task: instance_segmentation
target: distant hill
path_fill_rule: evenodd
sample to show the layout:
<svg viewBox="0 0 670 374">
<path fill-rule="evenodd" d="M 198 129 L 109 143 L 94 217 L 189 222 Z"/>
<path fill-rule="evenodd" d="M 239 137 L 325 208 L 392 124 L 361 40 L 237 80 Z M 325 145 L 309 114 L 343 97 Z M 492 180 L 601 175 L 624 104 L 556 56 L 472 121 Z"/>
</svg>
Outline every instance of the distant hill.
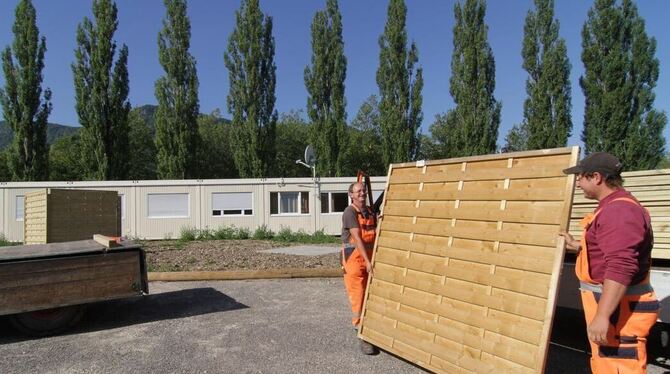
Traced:
<svg viewBox="0 0 670 374">
<path fill-rule="evenodd" d="M 157 106 L 155 105 L 145 105 L 136 107 L 131 110 L 138 111 L 140 115 L 143 119 L 148 125 L 151 129 L 152 133 L 155 133 L 155 117 Z M 230 124 L 231 122 L 229 119 L 221 118 L 219 123 Z M 200 115 L 206 115 L 201 113 Z"/>
<path fill-rule="evenodd" d="M 51 144 L 58 139 L 65 136 L 71 135 L 79 131 L 80 127 L 67 126 L 51 123 L 47 123 L 47 142 Z M 5 121 L 0 121 L 0 150 L 3 150 L 8 147 L 11 142 L 13 138 L 13 133 L 11 129 Z"/>
<path fill-rule="evenodd" d="M 140 115 L 148 125 L 151 129 L 151 130 L 155 135 L 155 117 L 157 106 L 155 105 L 144 105 L 132 109 L 135 111 L 138 111 Z M 221 118 L 219 123 L 224 124 L 229 124 L 232 122 L 226 118 Z M 201 113 L 202 116 L 206 114 Z"/>
<path fill-rule="evenodd" d="M 47 128 L 47 142 L 51 144 L 62 137 L 71 135 L 79 131 L 80 126 L 68 126 L 52 123 L 48 123 Z M 153 105 L 144 105 L 131 109 L 139 112 L 141 117 L 144 119 L 151 129 L 152 133 L 155 133 L 155 115 L 157 106 Z M 0 150 L 4 150 L 11 142 L 13 138 L 13 134 L 10 128 L 4 121 L 0 121 Z M 224 118 L 220 119 L 222 123 L 230 123 L 230 120 Z"/>
</svg>

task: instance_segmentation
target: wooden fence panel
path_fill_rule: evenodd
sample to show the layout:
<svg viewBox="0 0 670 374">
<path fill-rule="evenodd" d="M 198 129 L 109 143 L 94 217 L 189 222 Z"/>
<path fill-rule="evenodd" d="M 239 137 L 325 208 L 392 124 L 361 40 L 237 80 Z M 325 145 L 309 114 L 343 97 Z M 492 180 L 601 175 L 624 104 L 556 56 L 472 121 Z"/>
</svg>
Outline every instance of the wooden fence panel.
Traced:
<svg viewBox="0 0 670 374">
<path fill-rule="evenodd" d="M 656 259 L 670 259 L 670 169 L 642 171 L 622 173 L 625 188 L 634 195 L 649 212 L 652 219 L 652 226 L 654 233 L 654 248 L 651 256 Z M 577 238 L 581 237 L 581 228 L 578 222 L 587 214 L 593 212 L 597 205 L 596 201 L 586 199 L 581 190 L 576 188 L 571 215 L 570 232 Z"/>
<path fill-rule="evenodd" d="M 539 373 L 543 371 L 557 292 L 558 277 L 564 254 L 564 243 L 557 233 L 568 228 L 574 176 L 564 176 L 561 170 L 576 164 L 579 154 L 579 147 L 391 165 L 373 260 L 373 275 L 369 281 L 360 333 L 363 339 L 434 372 L 490 372 Z"/>
</svg>

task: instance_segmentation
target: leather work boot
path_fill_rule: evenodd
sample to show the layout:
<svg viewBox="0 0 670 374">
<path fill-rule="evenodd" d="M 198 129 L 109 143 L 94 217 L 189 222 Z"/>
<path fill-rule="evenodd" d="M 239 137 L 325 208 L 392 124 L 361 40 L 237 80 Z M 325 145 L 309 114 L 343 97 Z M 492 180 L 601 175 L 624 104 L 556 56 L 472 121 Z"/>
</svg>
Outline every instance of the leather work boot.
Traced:
<svg viewBox="0 0 670 374">
<path fill-rule="evenodd" d="M 373 355 L 378 353 L 378 348 L 373 345 L 367 342 L 362 339 L 359 339 L 359 347 L 362 353 L 368 355 Z"/>
</svg>

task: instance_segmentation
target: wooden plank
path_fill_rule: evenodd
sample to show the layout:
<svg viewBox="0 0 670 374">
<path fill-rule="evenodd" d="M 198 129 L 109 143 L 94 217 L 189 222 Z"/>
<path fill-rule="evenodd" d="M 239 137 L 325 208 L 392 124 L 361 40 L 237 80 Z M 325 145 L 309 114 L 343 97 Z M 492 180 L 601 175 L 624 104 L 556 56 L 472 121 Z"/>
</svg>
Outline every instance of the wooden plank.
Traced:
<svg viewBox="0 0 670 374">
<path fill-rule="evenodd" d="M 16 313 L 130 296 L 142 294 L 142 281 L 139 251 L 111 253 L 104 256 L 77 256 L 62 258 L 36 260 L 25 262 L 8 262 L 0 264 L 0 315 Z"/>
<path fill-rule="evenodd" d="M 445 349 L 449 345 L 443 344 L 435 344 L 431 335 L 424 332 L 419 332 L 411 326 L 399 322 L 396 327 L 379 319 L 376 314 L 371 314 L 366 323 L 368 329 L 372 329 L 378 332 L 382 330 L 384 335 L 388 335 L 393 337 L 393 346 L 383 348 L 397 354 L 425 367 L 430 361 L 434 355 L 448 362 L 450 361 L 458 363 L 458 366 L 465 366 L 474 369 L 478 363 L 470 357 L 472 355 L 472 351 L 460 349 L 461 352 Z M 415 338 L 418 332 L 421 337 L 420 339 Z M 437 341 L 442 343 L 445 341 L 438 338 Z M 488 370 L 494 369 L 493 368 L 484 366 Z"/>
<path fill-rule="evenodd" d="M 458 191 L 441 190 L 437 191 L 389 191 L 388 200 L 431 200 L 435 201 L 452 200 L 473 200 L 477 201 L 486 200 L 540 201 L 562 201 L 564 198 L 565 190 L 562 186 L 550 188 L 538 188 L 533 190 L 527 189 L 504 189 L 502 181 L 495 185 L 480 182 L 480 185 L 470 187 L 466 190 Z"/>
<path fill-rule="evenodd" d="M 391 217 L 387 217 L 381 226 L 381 230 L 388 230 L 398 232 L 421 234 L 448 237 L 456 237 L 466 239 L 476 239 L 485 238 L 491 241 L 495 241 L 511 243 L 519 243 L 528 245 L 549 246 L 555 246 L 557 240 L 556 227 L 539 225 L 511 224 L 505 224 L 511 228 L 504 230 L 499 230 L 492 228 L 473 227 L 459 222 L 457 227 L 452 227 L 448 223 L 442 222 L 431 221 L 423 219 L 415 224 L 409 223 L 389 222 Z"/>
<path fill-rule="evenodd" d="M 426 166 L 445 164 L 457 164 L 465 162 L 470 163 L 475 163 L 480 161 L 497 160 L 502 158 L 506 159 L 510 158 L 517 159 L 539 157 L 559 157 L 571 154 L 573 149 L 579 147 L 566 147 L 564 148 L 547 149 L 539 150 L 518 152 L 514 152 L 503 154 L 494 154 L 475 156 L 455 158 L 439 160 L 427 160 L 423 162 Z M 392 164 L 392 167 L 397 170 L 402 170 L 406 168 L 416 168 L 416 162 L 409 162 L 407 163 L 402 163 Z"/>
<path fill-rule="evenodd" d="M 403 291 L 385 287 L 386 282 L 376 280 L 371 285 L 374 289 L 375 294 L 401 306 L 407 306 L 428 312 L 438 316 L 438 323 L 449 326 L 449 331 L 444 330 L 436 331 L 439 335 L 477 349 L 481 347 L 481 333 L 484 329 L 530 343 L 537 344 L 541 335 L 542 322 L 503 312 L 489 309 L 488 316 L 494 316 L 498 319 L 487 318 L 487 308 L 470 304 L 453 299 L 444 298 L 438 303 L 432 298 L 436 295 L 405 287 Z M 470 326 L 468 327 L 456 327 L 458 326 Z"/>
<path fill-rule="evenodd" d="M 517 201 L 509 202 L 504 210 L 500 208 L 500 201 L 466 201 L 459 204 L 458 209 L 455 205 L 455 201 L 421 201 L 420 206 L 416 206 L 416 201 L 404 201 L 398 200 L 386 207 L 384 215 L 389 216 L 395 216 L 433 218 L 474 220 L 483 221 L 501 221 L 523 223 L 559 224 L 556 214 L 551 214 L 555 209 L 562 208 L 562 202 L 521 202 Z"/>
<path fill-rule="evenodd" d="M 116 240 L 117 239 L 107 236 L 98 234 L 94 234 L 96 235 L 93 235 L 93 240 L 107 248 L 116 247 L 120 246 L 119 242 L 118 244 Z"/>
<path fill-rule="evenodd" d="M 27 260 L 39 258 L 53 257 L 80 254 L 88 254 L 104 252 L 105 248 L 91 239 L 87 240 L 63 243 L 55 243 L 31 245 L 27 245 L 0 247 L 0 262 L 9 261 Z M 114 251 L 120 251 L 140 248 L 140 246 L 130 242 L 126 242 L 119 247 L 110 249 Z"/>
<path fill-rule="evenodd" d="M 53 283 L 65 283 L 77 280 L 90 280 L 101 274 L 108 276 L 119 276 L 125 274 L 123 267 L 138 262 L 137 253 L 123 252 L 124 256 L 84 256 L 61 261 L 42 261 L 38 260 L 7 263 L 2 264 L 3 272 L 0 276 L 0 289 L 4 289 L 37 286 Z"/>
<path fill-rule="evenodd" d="M 536 373 L 536 371 L 530 368 L 515 363 L 504 359 L 486 352 L 482 352 L 481 358 L 482 362 L 484 362 L 496 368 L 496 373 L 506 373 L 510 374 L 525 373 Z"/>
<path fill-rule="evenodd" d="M 467 302 L 472 304 L 491 308 L 512 313 L 536 320 L 543 320 L 547 300 L 523 294 L 494 288 L 491 294 L 487 294 L 489 288 L 484 285 L 448 278 L 445 284 L 440 284 L 440 276 L 411 270 L 406 271 L 401 268 L 384 264 L 379 262 L 379 271 L 375 271 L 375 276 L 388 282 L 402 285 L 453 299 Z"/>
<path fill-rule="evenodd" d="M 507 178 L 516 179 L 526 179 L 534 176 L 541 175 L 547 178 L 554 177 L 563 177 L 562 172 L 555 167 L 539 166 L 532 166 L 525 168 L 508 168 L 505 166 L 497 168 L 485 168 L 477 170 L 466 169 L 465 171 L 460 171 L 451 173 L 447 172 L 427 174 L 410 174 L 393 179 L 396 184 L 424 182 L 425 183 L 467 181 L 498 180 Z"/>
<path fill-rule="evenodd" d="M 534 367 L 537 359 L 538 351 L 537 346 L 506 337 L 502 335 L 486 331 L 483 343 L 483 350 L 488 353 L 507 360 L 530 368 Z"/>
</svg>

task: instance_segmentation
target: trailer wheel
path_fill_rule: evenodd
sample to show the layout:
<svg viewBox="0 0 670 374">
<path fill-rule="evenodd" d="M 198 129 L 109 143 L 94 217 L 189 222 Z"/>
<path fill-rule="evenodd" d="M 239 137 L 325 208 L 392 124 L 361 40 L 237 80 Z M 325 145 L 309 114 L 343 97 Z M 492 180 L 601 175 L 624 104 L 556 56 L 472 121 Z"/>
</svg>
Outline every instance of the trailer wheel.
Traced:
<svg viewBox="0 0 670 374">
<path fill-rule="evenodd" d="M 84 305 L 76 305 L 16 314 L 10 316 L 10 321 L 15 328 L 23 333 L 33 336 L 46 336 L 60 333 L 71 327 L 81 319 L 85 310 Z"/>
</svg>

